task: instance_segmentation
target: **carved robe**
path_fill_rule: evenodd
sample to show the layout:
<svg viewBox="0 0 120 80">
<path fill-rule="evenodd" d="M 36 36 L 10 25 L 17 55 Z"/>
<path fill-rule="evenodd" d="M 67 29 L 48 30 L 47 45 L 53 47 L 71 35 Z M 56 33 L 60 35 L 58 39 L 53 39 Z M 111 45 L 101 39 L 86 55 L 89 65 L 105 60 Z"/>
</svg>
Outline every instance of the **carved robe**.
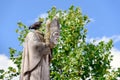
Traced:
<svg viewBox="0 0 120 80">
<path fill-rule="evenodd" d="M 28 34 L 25 40 L 23 53 L 22 56 L 22 62 L 21 71 L 20 80 L 50 80 L 49 69 L 49 56 L 51 53 L 50 47 L 45 44 L 43 36 L 37 31 L 32 32 L 28 33 Z"/>
</svg>

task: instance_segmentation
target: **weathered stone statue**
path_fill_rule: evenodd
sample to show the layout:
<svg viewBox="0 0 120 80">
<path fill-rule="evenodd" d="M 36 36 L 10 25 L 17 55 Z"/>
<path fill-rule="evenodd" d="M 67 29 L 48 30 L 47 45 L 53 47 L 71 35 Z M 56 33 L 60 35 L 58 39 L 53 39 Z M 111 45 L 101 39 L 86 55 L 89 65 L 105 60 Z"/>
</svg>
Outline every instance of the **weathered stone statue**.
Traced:
<svg viewBox="0 0 120 80">
<path fill-rule="evenodd" d="M 41 22 L 37 22 L 31 26 L 30 25 L 30 29 L 34 29 L 33 31 L 29 32 L 27 36 L 26 37 L 24 45 L 24 48 L 22 56 L 22 62 L 21 71 L 20 80 L 50 80 L 50 76 L 49 73 L 50 75 L 49 68 L 50 60 L 52 55 L 51 54 L 51 49 L 54 47 L 58 40 L 59 34 L 59 23 L 57 18 L 54 18 L 51 22 L 49 21 L 45 24 L 47 24 L 46 29 L 46 34 L 44 35 L 38 31 L 39 27 L 41 26 Z"/>
</svg>

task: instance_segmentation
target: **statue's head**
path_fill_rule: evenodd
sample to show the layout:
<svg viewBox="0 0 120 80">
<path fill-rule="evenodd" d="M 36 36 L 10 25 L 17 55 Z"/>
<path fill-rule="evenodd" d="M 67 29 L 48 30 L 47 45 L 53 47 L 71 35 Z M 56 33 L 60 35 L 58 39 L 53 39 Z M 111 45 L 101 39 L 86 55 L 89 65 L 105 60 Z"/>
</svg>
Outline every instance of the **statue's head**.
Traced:
<svg viewBox="0 0 120 80">
<path fill-rule="evenodd" d="M 50 42 L 54 43 L 52 44 L 57 44 L 58 43 L 58 39 L 60 35 L 60 27 L 59 23 L 58 18 L 54 18 L 51 23 L 50 26 Z"/>
<path fill-rule="evenodd" d="M 40 28 L 42 23 L 42 21 L 37 21 L 39 22 L 36 22 L 32 25 L 28 28 L 30 29 L 32 29 L 36 30 Z"/>
</svg>

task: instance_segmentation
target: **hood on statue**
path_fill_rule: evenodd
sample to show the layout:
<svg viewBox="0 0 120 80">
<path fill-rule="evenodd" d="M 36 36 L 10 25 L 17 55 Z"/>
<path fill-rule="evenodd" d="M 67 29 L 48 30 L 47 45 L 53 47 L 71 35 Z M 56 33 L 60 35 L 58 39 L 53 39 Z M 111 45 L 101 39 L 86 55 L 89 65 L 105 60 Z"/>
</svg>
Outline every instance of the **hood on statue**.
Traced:
<svg viewBox="0 0 120 80">
<path fill-rule="evenodd" d="M 42 23 L 40 20 L 39 22 L 35 22 L 34 24 L 29 27 L 29 29 L 33 29 L 36 30 L 40 28 Z"/>
<path fill-rule="evenodd" d="M 58 39 L 60 35 L 60 27 L 59 23 L 58 18 L 54 18 L 51 23 L 50 26 L 50 42 L 54 43 L 52 44 L 57 44 L 58 43 Z"/>
</svg>

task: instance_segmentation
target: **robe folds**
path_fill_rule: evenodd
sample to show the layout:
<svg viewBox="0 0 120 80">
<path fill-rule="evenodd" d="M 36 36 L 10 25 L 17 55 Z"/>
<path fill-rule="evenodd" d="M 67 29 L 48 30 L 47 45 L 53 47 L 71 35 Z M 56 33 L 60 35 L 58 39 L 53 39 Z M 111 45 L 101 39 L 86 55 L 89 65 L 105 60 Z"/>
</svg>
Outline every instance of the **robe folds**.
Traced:
<svg viewBox="0 0 120 80">
<path fill-rule="evenodd" d="M 50 47 L 46 45 L 45 41 L 41 33 L 37 31 L 32 31 L 34 32 L 29 32 L 27 36 L 26 37 L 23 50 L 22 59 L 21 71 L 20 80 L 50 80 L 49 75 L 50 77 L 49 72 L 49 56 L 51 53 Z"/>
</svg>

